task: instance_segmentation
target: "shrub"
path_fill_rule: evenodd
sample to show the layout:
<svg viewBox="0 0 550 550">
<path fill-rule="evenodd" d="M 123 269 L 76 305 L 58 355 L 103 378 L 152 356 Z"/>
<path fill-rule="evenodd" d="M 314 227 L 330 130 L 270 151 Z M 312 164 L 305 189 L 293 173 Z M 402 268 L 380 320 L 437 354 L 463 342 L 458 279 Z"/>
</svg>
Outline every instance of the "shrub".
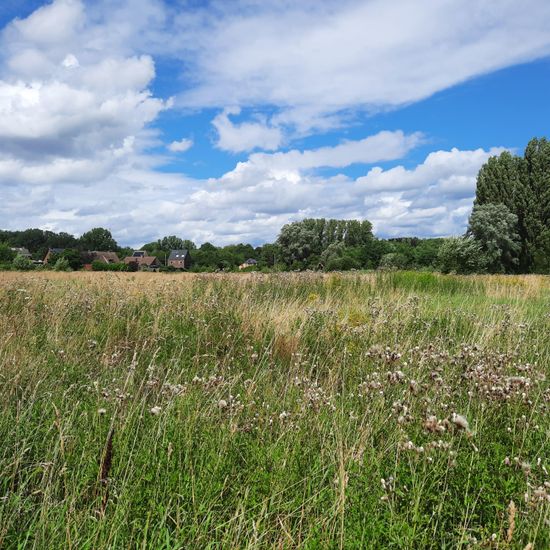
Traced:
<svg viewBox="0 0 550 550">
<path fill-rule="evenodd" d="M 68 259 L 64 257 L 59 257 L 56 261 L 53 267 L 54 271 L 72 271 L 72 269 L 70 265 L 69 259 Z"/>
<path fill-rule="evenodd" d="M 326 271 L 345 271 L 353 269 L 361 269 L 361 264 L 355 259 L 349 256 L 344 256 L 342 257 L 334 257 L 329 260 L 326 266 Z"/>
<path fill-rule="evenodd" d="M 11 250 L 10 246 L 8 244 L 4 243 L 0 243 L 0 263 L 5 263 L 12 262 L 13 260 L 16 256 L 17 255 L 15 251 Z"/>
<path fill-rule="evenodd" d="M 380 261 L 379 269 L 386 270 L 401 270 L 406 268 L 408 261 L 406 256 L 402 253 L 392 252 L 383 255 Z"/>
<path fill-rule="evenodd" d="M 18 255 L 14 258 L 13 263 L 13 267 L 17 270 L 31 270 L 35 267 L 31 260 L 23 256 L 19 255 Z"/>
<path fill-rule="evenodd" d="M 440 248 L 438 254 L 439 267 L 443 273 L 451 273 L 464 274 L 481 273 L 486 271 L 488 263 L 487 258 L 483 251 L 482 244 L 473 238 L 469 237 L 447 238 Z"/>
</svg>

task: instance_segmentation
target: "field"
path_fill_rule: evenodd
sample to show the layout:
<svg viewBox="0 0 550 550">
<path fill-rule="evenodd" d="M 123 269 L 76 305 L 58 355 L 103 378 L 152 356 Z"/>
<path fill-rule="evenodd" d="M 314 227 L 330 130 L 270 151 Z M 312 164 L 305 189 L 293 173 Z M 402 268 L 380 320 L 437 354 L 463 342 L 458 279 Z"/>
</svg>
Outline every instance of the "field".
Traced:
<svg viewBox="0 0 550 550">
<path fill-rule="evenodd" d="M 188 275 L 93 273 L 0 274 L 0 548 L 77 549 L 132 548 L 550 548 L 550 277 L 459 277 L 397 272 L 374 274 Z"/>
</svg>

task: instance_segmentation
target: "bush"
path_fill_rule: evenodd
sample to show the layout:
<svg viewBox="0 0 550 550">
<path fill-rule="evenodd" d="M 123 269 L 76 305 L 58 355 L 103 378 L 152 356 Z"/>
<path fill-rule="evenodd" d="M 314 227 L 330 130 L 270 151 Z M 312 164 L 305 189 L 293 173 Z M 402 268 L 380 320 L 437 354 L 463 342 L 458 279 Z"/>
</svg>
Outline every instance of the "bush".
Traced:
<svg viewBox="0 0 550 550">
<path fill-rule="evenodd" d="M 390 253 L 384 254 L 381 258 L 378 268 L 382 270 L 401 270 L 406 269 L 408 262 L 407 257 L 401 253 L 394 252 Z"/>
<path fill-rule="evenodd" d="M 439 267 L 443 273 L 452 273 L 463 274 L 482 273 L 487 270 L 488 260 L 483 251 L 482 244 L 478 241 L 470 237 L 447 238 L 440 248 L 438 254 Z"/>
<path fill-rule="evenodd" d="M 53 267 L 54 271 L 62 271 L 66 272 L 68 271 L 72 271 L 72 269 L 70 265 L 69 259 L 68 259 L 64 257 L 59 257 L 56 261 Z"/>
<path fill-rule="evenodd" d="M 34 269 L 34 265 L 31 260 L 23 256 L 19 255 L 18 255 L 14 258 L 13 263 L 13 267 L 17 270 L 21 270 L 23 271 L 30 270 Z"/>
<path fill-rule="evenodd" d="M 355 259 L 349 256 L 344 256 L 342 257 L 332 257 L 328 262 L 325 268 L 327 272 L 328 271 L 347 271 L 353 269 L 361 269 L 361 264 Z"/>
<path fill-rule="evenodd" d="M 0 263 L 8 263 L 13 261 L 17 254 L 15 251 L 11 250 L 10 246 L 8 244 L 4 243 L 0 243 Z"/>
</svg>

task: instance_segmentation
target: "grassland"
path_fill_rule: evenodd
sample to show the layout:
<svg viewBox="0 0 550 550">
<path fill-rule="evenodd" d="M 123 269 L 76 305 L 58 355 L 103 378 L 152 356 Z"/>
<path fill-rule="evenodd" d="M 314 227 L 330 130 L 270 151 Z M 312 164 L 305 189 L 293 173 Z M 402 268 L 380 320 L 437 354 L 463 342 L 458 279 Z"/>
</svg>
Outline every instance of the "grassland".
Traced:
<svg viewBox="0 0 550 550">
<path fill-rule="evenodd" d="M 539 277 L 456 277 L 414 273 L 358 274 L 205 275 L 119 274 L 115 273 L 31 274 L 0 274 L 0 548 L 157 548 L 550 548 L 550 278 Z"/>
</svg>

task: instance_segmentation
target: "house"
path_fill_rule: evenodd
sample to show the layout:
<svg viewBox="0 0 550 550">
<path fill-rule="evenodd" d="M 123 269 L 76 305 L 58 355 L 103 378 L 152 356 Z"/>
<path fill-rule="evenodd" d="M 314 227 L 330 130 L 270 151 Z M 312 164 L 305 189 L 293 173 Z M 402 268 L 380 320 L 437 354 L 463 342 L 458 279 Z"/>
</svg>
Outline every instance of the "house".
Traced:
<svg viewBox="0 0 550 550">
<path fill-rule="evenodd" d="M 19 256 L 22 256 L 30 259 L 32 256 L 28 249 L 24 247 L 11 247 L 10 250 L 14 252 Z"/>
<path fill-rule="evenodd" d="M 142 250 L 138 250 L 133 252 L 132 257 L 146 257 L 147 255 L 147 251 Z"/>
<path fill-rule="evenodd" d="M 62 254 L 65 250 L 65 248 L 49 248 L 47 253 L 43 261 L 44 264 L 48 264 L 51 261 L 52 257 L 57 257 Z"/>
<path fill-rule="evenodd" d="M 255 266 L 258 264 L 258 261 L 254 259 L 249 258 L 243 263 L 239 265 L 239 269 L 241 270 L 247 268 Z"/>
<path fill-rule="evenodd" d="M 81 257 L 83 264 L 83 268 L 86 270 L 92 270 L 92 266 L 93 262 L 97 262 L 109 264 L 116 263 L 120 263 L 120 260 L 118 256 L 115 252 L 107 251 L 87 251 L 81 253 Z"/>
<path fill-rule="evenodd" d="M 161 265 L 157 258 L 154 256 L 136 256 L 135 255 L 124 258 L 124 263 L 129 265 L 133 264 L 140 270 L 153 270 L 158 269 Z"/>
<path fill-rule="evenodd" d="M 168 258 L 167 265 L 175 268 L 184 270 L 189 268 L 191 263 L 191 259 L 188 250 L 171 250 L 170 255 Z"/>
<path fill-rule="evenodd" d="M 115 252 L 107 251 L 91 251 L 87 253 L 92 262 L 97 261 L 105 263 L 120 263 L 120 260 L 118 256 Z"/>
</svg>

